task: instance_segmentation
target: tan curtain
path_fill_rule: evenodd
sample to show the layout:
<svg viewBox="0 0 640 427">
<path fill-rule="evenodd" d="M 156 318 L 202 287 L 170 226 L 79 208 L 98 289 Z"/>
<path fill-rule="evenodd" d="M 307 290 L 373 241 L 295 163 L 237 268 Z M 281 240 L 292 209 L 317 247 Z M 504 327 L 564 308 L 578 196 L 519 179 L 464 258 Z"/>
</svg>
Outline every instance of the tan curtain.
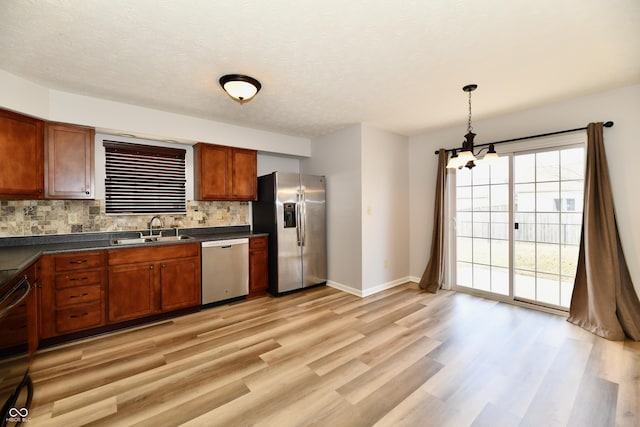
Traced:
<svg viewBox="0 0 640 427">
<path fill-rule="evenodd" d="M 439 151 L 435 200 L 433 229 L 430 256 L 429 261 L 420 281 L 419 286 L 426 291 L 434 293 L 441 287 L 444 277 L 444 259 L 445 209 L 445 200 L 446 176 L 447 172 L 446 167 L 448 156 L 446 150 L 441 148 Z"/>
<path fill-rule="evenodd" d="M 603 139 L 603 123 L 592 123 L 587 126 L 588 141 L 585 180 L 583 222 L 577 270 L 571 302 L 569 322 L 576 324 L 593 333 L 610 340 L 624 340 L 626 336 L 636 341 L 640 341 L 640 303 L 637 296 L 627 267 L 618 232 Z"/>
</svg>

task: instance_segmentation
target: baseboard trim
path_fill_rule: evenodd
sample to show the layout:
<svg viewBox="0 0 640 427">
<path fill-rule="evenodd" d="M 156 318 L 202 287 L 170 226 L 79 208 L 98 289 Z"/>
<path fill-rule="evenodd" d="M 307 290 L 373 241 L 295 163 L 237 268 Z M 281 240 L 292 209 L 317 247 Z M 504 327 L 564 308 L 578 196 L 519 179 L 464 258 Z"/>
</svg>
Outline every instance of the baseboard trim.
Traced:
<svg viewBox="0 0 640 427">
<path fill-rule="evenodd" d="M 408 280 L 414 283 L 420 283 L 420 277 L 414 276 L 409 276 Z"/>
<path fill-rule="evenodd" d="M 360 297 L 362 297 L 362 291 L 346 285 L 336 282 L 328 280 L 327 280 L 326 284 L 328 286 L 353 295 Z"/>
<path fill-rule="evenodd" d="M 357 289 L 343 284 L 332 281 L 327 280 L 327 286 L 355 295 L 362 298 L 375 294 L 380 292 L 403 284 L 411 281 L 412 282 L 414 281 L 412 277 L 406 275 L 406 277 L 394 280 L 390 282 L 385 283 L 372 288 L 368 288 L 364 290 Z"/>
</svg>

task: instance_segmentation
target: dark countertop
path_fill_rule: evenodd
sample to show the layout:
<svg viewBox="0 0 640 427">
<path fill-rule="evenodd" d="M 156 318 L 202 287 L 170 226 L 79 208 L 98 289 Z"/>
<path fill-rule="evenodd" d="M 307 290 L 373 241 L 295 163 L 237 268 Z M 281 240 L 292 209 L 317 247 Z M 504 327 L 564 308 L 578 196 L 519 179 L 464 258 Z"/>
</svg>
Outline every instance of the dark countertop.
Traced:
<svg viewBox="0 0 640 427">
<path fill-rule="evenodd" d="M 138 237 L 138 232 L 86 233 L 80 233 L 65 235 L 37 236 L 0 238 L 0 287 L 18 275 L 23 270 L 39 259 L 43 255 L 82 251 L 129 248 L 136 247 L 146 247 L 163 245 L 197 243 L 206 241 L 267 236 L 267 233 L 252 232 L 248 226 L 237 226 L 233 227 L 219 227 L 180 229 L 179 234 L 192 237 L 186 240 L 116 245 L 112 244 L 113 239 Z M 165 236 L 175 235 L 175 230 L 163 230 Z"/>
</svg>

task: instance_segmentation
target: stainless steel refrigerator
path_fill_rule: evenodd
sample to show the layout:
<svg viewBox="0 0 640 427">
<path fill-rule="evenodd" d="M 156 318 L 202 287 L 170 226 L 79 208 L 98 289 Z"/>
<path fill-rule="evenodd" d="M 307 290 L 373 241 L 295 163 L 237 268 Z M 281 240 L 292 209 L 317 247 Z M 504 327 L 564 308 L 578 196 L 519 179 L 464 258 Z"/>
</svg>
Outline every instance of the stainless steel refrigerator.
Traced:
<svg viewBox="0 0 640 427">
<path fill-rule="evenodd" d="M 254 231 L 269 233 L 269 293 L 277 295 L 308 287 L 326 283 L 327 277 L 326 233 L 326 199 L 325 178 L 321 176 L 276 172 L 258 178 L 258 201 L 252 203 L 253 226 Z"/>
</svg>

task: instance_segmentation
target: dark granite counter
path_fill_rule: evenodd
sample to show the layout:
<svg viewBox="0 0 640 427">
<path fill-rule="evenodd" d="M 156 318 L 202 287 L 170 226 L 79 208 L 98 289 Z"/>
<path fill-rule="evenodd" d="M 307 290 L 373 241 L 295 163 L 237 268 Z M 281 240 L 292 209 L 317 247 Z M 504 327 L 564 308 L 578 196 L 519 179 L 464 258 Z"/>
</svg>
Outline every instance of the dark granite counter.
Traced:
<svg viewBox="0 0 640 427">
<path fill-rule="evenodd" d="M 266 233 L 253 233 L 248 226 L 188 228 L 178 230 L 179 235 L 188 235 L 192 238 L 178 241 L 153 242 L 118 245 L 113 243 L 114 239 L 134 238 L 139 237 L 139 232 L 80 233 L 73 234 L 0 238 L 0 287 L 11 280 L 43 255 L 80 251 L 129 248 L 134 247 L 144 247 L 173 244 L 183 244 L 207 241 L 266 236 Z M 167 229 L 162 231 L 164 236 L 175 235 L 176 229 Z M 140 231 L 148 235 L 148 229 Z"/>
</svg>

